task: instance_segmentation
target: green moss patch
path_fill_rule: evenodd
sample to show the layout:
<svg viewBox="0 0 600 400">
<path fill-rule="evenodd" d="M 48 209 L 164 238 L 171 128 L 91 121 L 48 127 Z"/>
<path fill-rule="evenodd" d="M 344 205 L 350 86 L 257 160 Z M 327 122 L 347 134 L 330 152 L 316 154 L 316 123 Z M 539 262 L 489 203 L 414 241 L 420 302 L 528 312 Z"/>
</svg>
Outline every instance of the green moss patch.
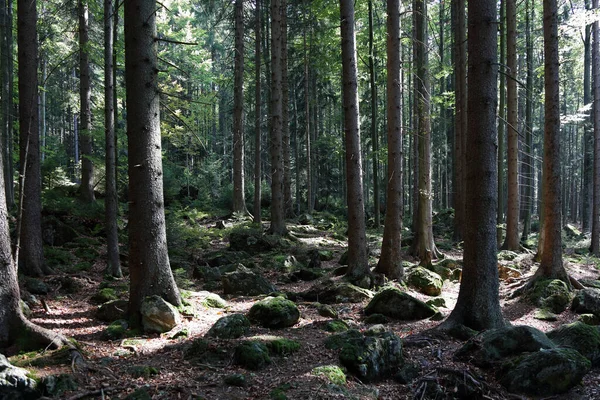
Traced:
<svg viewBox="0 0 600 400">
<path fill-rule="evenodd" d="M 323 366 L 316 367 L 312 369 L 311 374 L 317 376 L 321 376 L 327 379 L 331 383 L 338 385 L 342 385 L 346 384 L 346 375 L 340 367 L 336 365 L 327 365 Z"/>
</svg>

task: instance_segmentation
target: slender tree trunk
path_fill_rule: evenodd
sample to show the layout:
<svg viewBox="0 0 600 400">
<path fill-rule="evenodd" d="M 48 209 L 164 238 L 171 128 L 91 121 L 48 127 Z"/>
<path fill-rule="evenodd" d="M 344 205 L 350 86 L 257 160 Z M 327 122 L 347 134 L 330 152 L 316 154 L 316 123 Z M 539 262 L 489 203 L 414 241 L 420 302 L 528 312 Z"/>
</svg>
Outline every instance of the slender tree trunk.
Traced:
<svg viewBox="0 0 600 400">
<path fill-rule="evenodd" d="M 505 147 L 506 107 L 506 84 L 507 78 L 505 74 L 500 74 L 499 95 L 498 128 L 498 156 L 497 160 L 498 164 L 498 191 L 497 226 L 499 227 L 504 221 L 504 210 L 505 206 L 504 191 L 504 158 L 506 146 Z M 505 16 L 506 10 L 506 0 L 500 0 L 500 65 L 506 65 L 506 20 Z M 497 238 L 498 246 L 502 244 L 502 229 L 497 227 Z"/>
<path fill-rule="evenodd" d="M 372 156 L 373 169 L 374 219 L 375 228 L 379 228 L 381 224 L 380 217 L 379 168 L 379 137 L 377 129 L 377 94 L 374 55 L 373 11 L 373 0 L 368 0 L 369 18 L 369 68 L 371 99 L 371 135 L 373 155 Z"/>
<path fill-rule="evenodd" d="M 533 65 L 534 61 L 533 56 L 533 42 L 531 32 L 532 28 L 531 25 L 533 9 L 529 0 L 526 0 L 526 58 L 527 66 L 526 89 L 525 120 L 524 128 L 525 132 L 525 141 L 523 161 L 524 177 L 524 202 L 523 206 L 524 212 L 524 219 L 522 237 L 523 241 L 526 241 L 531 229 L 531 217 L 533 205 L 533 199 L 534 171 L 533 164 L 534 160 L 533 155 L 533 134 L 532 130 L 533 124 Z"/>
<path fill-rule="evenodd" d="M 591 250 L 594 255 L 600 256 L 600 24 L 596 21 L 593 25 L 592 61 L 593 81 L 593 97 L 594 105 L 593 109 L 594 123 L 594 144 L 593 205 L 592 232 Z M 599 6 L 598 0 L 593 0 L 593 8 L 597 10 Z"/>
<path fill-rule="evenodd" d="M 294 215 L 291 180 L 291 155 L 290 140 L 289 117 L 289 93 L 288 70 L 287 17 L 287 0 L 281 0 L 281 17 L 282 31 L 281 50 L 282 72 L 282 128 L 283 150 L 284 175 L 283 180 L 284 202 L 284 212 L 287 217 L 293 217 Z"/>
<path fill-rule="evenodd" d="M 20 157 L 21 163 L 19 184 L 20 188 L 19 198 L 21 211 L 17 230 L 20 234 L 16 252 L 20 270 L 24 275 L 39 276 L 52 271 L 44 264 L 41 222 L 41 181 L 39 135 L 38 90 L 37 67 L 38 52 L 36 23 L 37 19 L 36 1 L 27 0 L 18 0 L 18 45 L 19 103 Z"/>
<path fill-rule="evenodd" d="M 497 194 L 497 152 L 496 112 L 497 98 L 497 25 L 489 22 L 497 20 L 496 0 L 480 0 L 468 2 L 469 28 L 469 80 L 468 113 L 469 117 L 467 137 L 470 147 L 466 155 L 466 207 L 469 211 L 464 227 L 464 257 L 463 276 L 456 306 L 446 321 L 441 325 L 441 329 L 448 329 L 456 325 L 463 325 L 478 330 L 496 328 L 504 325 L 499 300 L 499 284 L 497 263 L 496 220 Z"/>
<path fill-rule="evenodd" d="M 310 124 L 309 79 L 309 69 L 308 48 L 306 38 L 306 21 L 305 21 L 303 33 L 304 64 L 304 94 L 305 116 L 305 130 L 306 152 L 307 196 L 307 213 L 311 214 L 313 210 L 314 203 L 313 203 L 312 182 L 312 154 L 311 143 Z"/>
<path fill-rule="evenodd" d="M 110 274 L 115 277 L 122 277 L 119 255 L 117 218 L 118 216 L 118 201 L 116 183 L 115 123 L 114 114 L 114 97 L 113 77 L 114 73 L 113 58 L 113 14 L 114 10 L 112 0 L 104 0 L 104 70 L 105 74 L 104 79 L 105 111 L 105 166 L 106 170 L 105 179 L 106 185 L 105 208 L 105 220 L 107 236 L 107 269 Z"/>
<path fill-rule="evenodd" d="M 584 121 L 584 151 L 583 174 L 582 207 L 582 228 L 584 232 L 589 232 L 592 224 L 593 194 L 593 170 L 594 148 L 593 113 L 591 113 L 589 120 Z M 584 104 L 588 104 L 592 103 L 591 88 L 591 25 L 587 25 L 585 29 L 584 44 L 584 78 L 583 82 Z M 590 7 L 590 0 L 585 0 L 586 8 Z"/>
<path fill-rule="evenodd" d="M 12 120 L 13 106 L 13 85 L 12 30 L 12 6 L 13 2 L 10 0 L 2 0 L 0 3 L 0 50 L 1 96 L 2 106 L 0 114 L 1 118 L 0 125 L 3 149 L 2 156 L 3 160 L 5 196 L 8 210 L 12 209 L 15 205 L 13 175 L 14 175 L 13 156 Z"/>
<path fill-rule="evenodd" d="M 509 250 L 515 251 L 519 250 L 519 173 L 518 157 L 519 147 L 518 117 L 517 69 L 516 22 L 516 0 L 506 0 L 507 42 L 507 110 L 508 118 L 507 122 L 508 140 L 508 180 L 507 184 L 508 190 L 507 225 L 505 242 L 502 247 Z"/>
<path fill-rule="evenodd" d="M 282 31 L 281 20 L 281 0 L 271 0 L 271 111 L 271 124 L 270 128 L 271 132 L 271 165 L 272 171 L 271 192 L 272 196 L 271 207 L 271 221 L 270 232 L 273 234 L 282 235 L 286 233 L 287 229 L 285 225 L 283 182 L 284 169 L 283 156 L 282 119 L 282 75 L 281 42 Z"/>
<path fill-rule="evenodd" d="M 346 276 L 353 281 L 358 282 L 369 273 L 364 209 L 361 154 L 360 147 L 359 104 L 358 98 L 356 46 L 354 20 L 354 0 L 340 0 L 342 65 L 343 101 L 346 162 L 348 219 L 348 256 L 349 264 Z"/>
<path fill-rule="evenodd" d="M 255 135 L 254 180 L 254 222 L 260 226 L 262 222 L 261 209 L 261 181 L 261 146 L 261 119 L 262 115 L 261 98 L 261 9 L 261 0 L 256 0 L 255 19 Z"/>
<path fill-rule="evenodd" d="M 91 118 L 91 82 L 89 60 L 89 44 L 88 9 L 87 0 L 78 0 L 79 28 L 79 46 L 80 90 L 80 141 L 82 161 L 81 178 L 81 197 L 84 201 L 89 202 L 95 201 L 94 190 L 94 170 L 93 163 L 91 159 L 92 153 L 92 140 L 91 131 L 92 127 Z"/>
<path fill-rule="evenodd" d="M 387 0 L 387 126 L 388 162 L 385 223 L 382 243 L 381 254 L 376 271 L 384 274 L 390 279 L 400 279 L 404 273 L 402 265 L 401 253 L 402 221 L 403 217 L 402 186 L 402 165 L 403 161 L 401 81 L 400 36 L 400 0 Z"/>
<path fill-rule="evenodd" d="M 159 98 L 157 76 L 158 72 L 156 48 L 156 0 L 127 0 L 125 4 L 125 44 L 127 104 L 129 195 L 129 249 L 130 295 L 128 312 L 134 325 L 139 324 L 141 303 L 146 296 L 157 295 L 176 306 L 181 304 L 180 296 L 171 271 L 168 255 L 164 210 Z"/>
<path fill-rule="evenodd" d="M 232 210 L 235 213 L 247 213 L 245 201 L 244 178 L 244 125 L 243 117 L 244 113 L 243 106 L 244 101 L 243 90 L 244 60 L 244 33 L 243 10 L 243 0 L 236 0 L 235 7 L 235 45 L 234 68 L 234 102 L 233 125 L 233 205 Z"/>
</svg>

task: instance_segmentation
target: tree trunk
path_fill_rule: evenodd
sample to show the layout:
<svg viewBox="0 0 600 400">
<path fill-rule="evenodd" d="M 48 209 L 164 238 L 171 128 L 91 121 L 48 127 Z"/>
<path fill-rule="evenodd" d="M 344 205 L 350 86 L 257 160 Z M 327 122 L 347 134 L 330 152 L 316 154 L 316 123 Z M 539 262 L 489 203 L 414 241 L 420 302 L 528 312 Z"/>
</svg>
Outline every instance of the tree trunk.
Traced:
<svg viewBox="0 0 600 400">
<path fill-rule="evenodd" d="M 532 29 L 533 11 L 529 0 L 526 0 L 526 58 L 527 66 L 526 89 L 525 120 L 524 126 L 525 132 L 525 141 L 523 162 L 524 199 L 523 210 L 524 208 L 524 217 L 522 237 L 523 241 L 527 241 L 531 228 L 531 217 L 533 205 L 533 201 L 534 169 L 533 164 L 534 160 L 533 155 L 533 78 L 534 70 L 533 65 L 534 61 L 533 56 L 533 42 L 531 33 Z"/>
<path fill-rule="evenodd" d="M 105 177 L 106 186 L 105 203 L 105 219 L 107 238 L 107 271 L 114 277 L 122 277 L 119 255 L 117 218 L 118 216 L 118 200 L 116 184 L 115 122 L 114 115 L 114 97 L 113 76 L 114 72 L 113 59 L 113 12 L 115 12 L 112 0 L 104 0 L 104 62 L 105 74 L 104 78 L 105 114 L 105 166 L 106 170 Z"/>
<path fill-rule="evenodd" d="M 244 33 L 243 10 L 243 0 L 236 0 L 235 5 L 235 45 L 234 68 L 234 101 L 233 124 L 233 205 L 232 210 L 235 213 L 247 213 L 245 201 L 244 178 L 244 161 L 243 106 L 244 101 L 243 92 L 244 58 Z"/>
<path fill-rule="evenodd" d="M 20 177 L 20 213 L 19 226 L 17 230 L 20 234 L 16 252 L 20 270 L 24 275 L 37 276 L 53 272 L 44 264 L 41 222 L 41 182 L 39 136 L 38 89 L 37 70 L 38 48 L 36 23 L 37 19 L 36 1 L 19 0 L 18 5 L 18 79 L 19 99 L 20 159 L 27 161 L 21 162 Z"/>
<path fill-rule="evenodd" d="M 416 220 L 414 236 L 412 247 L 412 253 L 420 259 L 420 263 L 425 265 L 430 263 L 432 259 L 437 258 L 438 253 L 434 241 L 432 229 L 432 199 L 433 195 L 431 177 L 431 131 L 429 71 L 426 51 L 427 35 L 427 4 L 422 0 L 414 0 L 415 31 L 415 52 L 414 56 L 416 73 L 415 80 L 416 89 L 415 98 L 418 122 L 418 206 L 413 218 Z"/>
<path fill-rule="evenodd" d="M 307 202 L 307 213 L 312 214 L 314 203 L 313 204 L 312 183 L 312 154 L 311 143 L 310 124 L 309 79 L 309 69 L 308 50 L 306 38 L 306 21 L 305 21 L 303 33 L 304 66 L 304 94 L 305 116 L 305 130 L 306 158 Z"/>
<path fill-rule="evenodd" d="M 592 61 L 593 79 L 593 97 L 594 105 L 593 109 L 594 123 L 594 152 L 593 197 L 592 239 L 591 244 L 591 250 L 594 255 L 600 256 L 600 24 L 596 21 L 593 25 Z M 598 0 L 593 0 L 593 9 L 599 9 Z"/>
<path fill-rule="evenodd" d="M 341 30 L 343 101 L 346 165 L 347 191 L 348 221 L 348 270 L 346 276 L 353 281 L 358 281 L 369 274 L 364 208 L 362 174 L 362 164 L 360 146 L 359 106 L 358 96 L 356 50 L 354 19 L 354 0 L 340 0 Z"/>
<path fill-rule="evenodd" d="M 498 247 L 502 242 L 502 229 L 498 227 L 504 222 L 504 210 L 505 206 L 504 195 L 504 158 L 506 146 L 505 147 L 506 107 L 506 84 L 507 78 L 505 74 L 500 74 L 499 93 L 498 128 L 498 155 L 497 159 L 498 165 L 498 183 L 497 232 L 497 237 Z M 506 20 L 505 16 L 506 10 L 506 0 L 500 0 L 500 30 L 499 34 L 500 38 L 500 65 L 506 65 Z"/>
<path fill-rule="evenodd" d="M 271 220 L 270 233 L 278 235 L 282 235 L 286 233 L 287 229 L 285 225 L 283 182 L 284 169 L 283 156 L 282 119 L 282 75 L 281 42 L 282 29 L 281 22 L 281 0 L 271 0 L 271 100 L 271 124 L 270 128 L 271 132 L 271 166 L 272 170 L 271 174 L 272 178 L 271 185 L 272 198 L 271 203 Z"/>
<path fill-rule="evenodd" d="M 402 265 L 401 253 L 402 221 L 403 217 L 402 186 L 402 172 L 403 154 L 402 131 L 401 71 L 400 46 L 400 0 L 387 0 L 387 131 L 388 153 L 388 170 L 386 196 L 386 209 L 384 230 L 382 243 L 381 254 L 376 271 L 385 275 L 390 279 L 400 279 L 404 273 Z"/>
<path fill-rule="evenodd" d="M 497 21 L 496 0 L 481 0 L 468 2 L 469 28 L 469 55 L 468 136 L 469 150 L 466 154 L 466 207 L 469 211 L 469 218 L 465 221 L 464 254 L 463 276 L 456 306 L 441 327 L 443 329 L 462 324 L 473 329 L 480 330 L 504 326 L 499 300 L 499 285 L 497 261 L 496 225 L 497 189 L 497 146 L 496 125 L 497 85 L 497 26 L 489 21 Z"/>
<path fill-rule="evenodd" d="M 12 13 L 12 6 L 13 2 L 10 0 L 2 0 L 0 3 L 0 52 L 1 96 L 2 102 L 0 114 L 0 126 L 2 138 L 3 151 L 2 153 L 4 173 L 4 184 L 5 194 L 8 210 L 12 209 L 15 205 L 13 175 L 14 175 L 13 158 L 13 128 L 12 123 L 13 101 L 13 72 Z"/>
<path fill-rule="evenodd" d="M 88 9 L 87 0 L 78 0 L 79 30 L 79 46 L 80 90 L 80 141 L 82 162 L 80 191 L 82 200 L 86 202 L 91 202 L 95 201 L 94 190 L 94 170 L 93 163 L 91 159 L 92 152 L 91 121 L 91 82 L 89 60 L 89 46 Z"/>
<path fill-rule="evenodd" d="M 262 196 L 261 191 L 261 146 L 261 121 L 262 117 L 261 98 L 261 9 L 261 0 L 256 0 L 255 19 L 255 136 L 254 179 L 254 222 L 260 226 L 262 225 L 261 206 L 261 200 Z"/>
<path fill-rule="evenodd" d="M 373 186 L 374 222 L 375 228 L 379 228 L 381 223 L 380 218 L 380 204 L 379 181 L 379 137 L 377 129 L 377 93 L 374 56 L 375 58 L 374 49 L 373 16 L 373 0 L 368 0 L 369 18 L 369 68 L 371 99 L 371 135 L 373 155 L 372 154 L 373 172 Z"/>
<path fill-rule="evenodd" d="M 516 0 L 506 0 L 507 42 L 507 115 L 508 151 L 507 155 L 508 165 L 508 177 L 507 186 L 508 190 L 507 205 L 507 214 L 506 237 L 502 248 L 514 251 L 519 250 L 519 180 L 518 172 L 519 168 L 518 161 L 519 144 L 518 123 L 517 63 L 516 28 Z"/>
<path fill-rule="evenodd" d="M 281 0 L 281 21 L 282 31 L 281 50 L 282 72 L 282 135 L 284 174 L 283 180 L 284 202 L 284 212 L 287 217 L 293 218 L 294 214 L 291 181 L 291 157 L 290 140 L 289 117 L 289 93 L 288 70 L 288 55 L 287 32 L 287 0 Z"/>
<path fill-rule="evenodd" d="M 570 284 L 562 262 L 561 215 L 560 143 L 560 115 L 558 27 L 557 0 L 548 0 L 543 2 L 544 60 L 545 114 L 544 135 L 543 180 L 543 224 L 542 228 L 543 242 L 540 265 L 536 275 L 545 278 L 560 279 Z"/>
<path fill-rule="evenodd" d="M 588 119 L 584 123 L 584 151 L 583 174 L 582 207 L 582 231 L 589 232 L 591 227 L 593 204 L 593 170 L 594 148 L 593 111 Z M 585 29 L 584 44 L 584 73 L 583 88 L 584 104 L 589 104 L 592 102 L 591 91 L 591 25 L 587 25 Z M 586 8 L 589 8 L 590 0 L 585 0 Z"/>
<path fill-rule="evenodd" d="M 129 314 L 134 325 L 139 324 L 141 302 L 147 296 L 158 295 L 174 305 L 181 305 L 181 299 L 171 271 L 167 249 L 163 193 L 163 181 L 161 149 L 160 114 L 157 75 L 158 71 L 156 49 L 156 0 L 128 0 L 125 4 L 125 39 L 127 103 L 129 196 L 129 255 L 130 285 Z"/>
</svg>

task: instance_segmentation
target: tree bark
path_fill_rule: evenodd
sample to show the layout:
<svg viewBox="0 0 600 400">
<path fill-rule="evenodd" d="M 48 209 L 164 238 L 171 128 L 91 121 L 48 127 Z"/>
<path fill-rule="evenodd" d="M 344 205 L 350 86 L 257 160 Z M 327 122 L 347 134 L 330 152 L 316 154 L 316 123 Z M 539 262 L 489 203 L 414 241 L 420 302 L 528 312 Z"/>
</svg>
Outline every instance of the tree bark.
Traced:
<svg viewBox="0 0 600 400">
<path fill-rule="evenodd" d="M 592 230 L 591 250 L 594 255 L 600 256 L 600 70 L 600 24 L 596 21 L 593 25 L 592 64 L 593 76 L 593 97 L 594 105 L 593 109 L 594 123 L 594 157 L 593 192 L 593 207 Z M 599 9 L 598 0 L 593 0 L 593 9 Z"/>
<path fill-rule="evenodd" d="M 8 210 L 12 209 L 15 205 L 13 175 L 14 175 L 13 156 L 13 128 L 12 124 L 13 100 L 13 69 L 12 10 L 12 6 L 13 2 L 9 0 L 2 0 L 0 3 L 0 52 L 1 96 L 2 102 L 0 114 L 0 126 L 2 138 L 3 151 L 2 155 L 3 159 L 5 196 Z"/>
<path fill-rule="evenodd" d="M 504 159 L 506 146 L 505 145 L 506 139 L 505 135 L 506 119 L 506 75 L 502 74 L 499 77 L 499 99 L 498 122 L 498 185 L 497 230 L 497 236 L 498 246 L 501 246 L 502 240 L 502 230 L 500 226 L 504 221 L 504 210 L 505 206 L 504 191 Z M 500 65 L 506 65 L 506 26 L 505 22 L 506 6 L 506 0 L 500 0 L 500 30 L 499 34 L 500 38 Z"/>
<path fill-rule="evenodd" d="M 261 0 L 256 0 L 255 19 L 255 136 L 254 179 L 254 222 L 260 226 L 262 224 L 261 207 L 261 197 L 262 199 L 261 186 L 262 181 L 261 173 L 261 134 L 262 136 L 261 127 L 262 114 L 261 99 L 261 11 Z"/>
<path fill-rule="evenodd" d="M 402 222 L 403 217 L 402 184 L 403 147 L 402 138 L 401 64 L 400 53 L 400 0 L 387 0 L 387 126 L 388 160 L 386 199 L 386 209 L 381 254 L 376 271 L 385 275 L 390 279 L 400 279 L 404 273 L 402 265 L 401 252 Z"/>
<path fill-rule="evenodd" d="M 525 136 L 523 163 L 524 177 L 523 175 L 524 187 L 524 202 L 523 206 L 524 212 L 522 237 L 523 241 L 527 240 L 531 230 L 531 217 L 533 206 L 534 165 L 533 150 L 533 78 L 534 70 L 533 65 L 534 61 L 533 54 L 533 41 L 531 33 L 532 30 L 533 10 L 529 0 L 526 3 L 526 58 L 527 66 L 526 89 L 525 120 L 524 126 Z"/>
<path fill-rule="evenodd" d="M 91 82 L 89 60 L 89 39 L 88 16 L 88 9 L 87 0 L 78 0 L 79 30 L 79 46 L 80 102 L 80 126 L 79 128 L 82 164 L 81 171 L 81 184 L 80 188 L 82 201 L 91 202 L 95 201 L 94 188 L 94 170 L 93 163 L 91 159 L 92 153 L 92 142 L 91 131 L 92 127 L 91 118 Z"/>
<path fill-rule="evenodd" d="M 312 214 L 314 205 L 313 200 L 312 175 L 312 153 L 310 127 L 310 117 L 309 84 L 309 62 L 308 49 L 306 37 L 306 20 L 303 27 L 303 39 L 304 61 L 304 95 L 305 117 L 305 132 L 306 154 L 307 203 L 307 213 Z"/>
<path fill-rule="evenodd" d="M 157 76 L 158 72 L 156 49 L 156 0 L 127 0 L 125 4 L 125 39 L 127 104 L 129 196 L 129 256 L 130 284 L 129 315 L 134 325 L 139 324 L 141 302 L 146 296 L 157 295 L 176 306 L 181 304 L 180 296 L 171 271 L 167 249 L 164 209 L 159 100 Z"/>
<path fill-rule="evenodd" d="M 362 169 L 362 163 L 360 147 L 359 106 L 358 96 L 356 50 L 354 19 L 354 0 L 340 0 L 342 65 L 343 101 L 346 165 L 348 219 L 348 270 L 346 276 L 353 281 L 358 281 L 369 274 L 363 194 Z"/>
<path fill-rule="evenodd" d="M 582 230 L 589 233 L 592 223 L 593 197 L 593 170 L 594 148 L 593 110 L 588 120 L 584 121 L 584 153 L 583 176 L 582 201 Z M 584 44 L 584 71 L 583 88 L 584 104 L 588 104 L 592 103 L 591 88 L 591 25 L 587 25 L 585 29 Z M 586 10 L 590 5 L 590 0 L 585 0 Z"/>
<path fill-rule="evenodd" d="M 468 2 L 469 28 L 468 50 L 469 54 L 468 135 L 469 150 L 466 154 L 466 208 L 469 212 L 469 217 L 465 224 L 463 277 L 461 283 L 457 304 L 448 318 L 439 328 L 448 329 L 456 325 L 464 325 L 476 330 L 496 328 L 504 325 L 499 300 L 499 282 L 497 264 L 496 221 L 497 193 L 497 146 L 496 117 L 497 95 L 497 25 L 492 22 L 497 20 L 497 4 L 495 0 L 481 0 Z"/>
<path fill-rule="evenodd" d="M 243 0 L 236 0 L 235 5 L 235 45 L 234 68 L 234 102 L 233 125 L 233 207 L 232 212 L 246 214 L 247 210 L 245 202 L 244 177 L 244 148 L 243 117 L 244 112 L 243 107 L 244 100 L 243 93 L 244 57 L 244 33 L 243 10 Z"/>
<path fill-rule="evenodd" d="M 113 12 L 115 12 L 112 0 L 104 0 L 104 69 L 105 123 L 105 166 L 106 170 L 105 177 L 106 186 L 105 205 L 105 220 L 107 236 L 107 270 L 113 277 L 122 277 L 119 255 L 117 218 L 118 216 L 118 201 L 116 181 L 115 125 L 113 74 L 114 76 L 113 53 L 114 42 L 113 39 Z"/>
<path fill-rule="evenodd" d="M 287 18 L 287 0 L 281 0 L 281 20 L 282 32 L 281 49 L 282 71 L 282 135 L 284 174 L 283 179 L 284 203 L 284 210 L 285 216 L 292 218 L 294 215 L 291 180 L 291 157 L 290 140 L 289 117 L 289 94 L 288 67 Z"/>
<path fill-rule="evenodd" d="M 377 94 L 374 55 L 373 9 L 373 0 L 368 0 L 369 18 L 369 67 L 371 106 L 371 135 L 373 155 L 372 154 L 373 172 L 373 190 L 374 220 L 375 228 L 379 228 L 381 224 L 380 217 L 379 168 L 379 137 L 377 129 Z"/>
</svg>

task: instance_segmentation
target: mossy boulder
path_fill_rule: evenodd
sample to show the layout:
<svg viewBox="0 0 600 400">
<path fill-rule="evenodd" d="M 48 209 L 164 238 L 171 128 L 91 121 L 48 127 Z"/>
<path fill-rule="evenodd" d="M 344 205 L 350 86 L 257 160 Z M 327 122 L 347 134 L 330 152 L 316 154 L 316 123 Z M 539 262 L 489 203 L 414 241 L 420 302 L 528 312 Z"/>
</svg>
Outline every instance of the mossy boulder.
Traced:
<svg viewBox="0 0 600 400">
<path fill-rule="evenodd" d="M 577 321 L 573 323 L 562 325 L 555 329 L 548 332 L 547 336 L 560 347 L 571 348 L 576 350 L 589 360 L 596 366 L 600 363 L 600 332 L 597 327 L 587 325 L 582 322 Z"/>
<path fill-rule="evenodd" d="M 289 277 L 292 282 L 303 281 L 313 281 L 320 278 L 324 275 L 324 271 L 320 269 L 314 269 L 302 268 L 298 270 L 291 273 Z"/>
<path fill-rule="evenodd" d="M 125 300 L 113 300 L 105 303 L 99 306 L 95 314 L 98 319 L 102 321 L 108 322 L 113 321 L 124 318 L 127 312 L 128 302 Z"/>
<path fill-rule="evenodd" d="M 431 317 L 436 314 L 437 310 L 423 302 L 396 288 L 391 287 L 383 290 L 375 295 L 364 310 L 366 315 L 379 314 L 392 318 L 402 320 L 418 320 Z"/>
<path fill-rule="evenodd" d="M 40 384 L 40 388 L 45 395 L 52 397 L 58 397 L 62 396 L 66 392 L 75 390 L 79 387 L 73 375 L 69 374 L 60 374 L 58 375 L 51 375 L 44 377 Z"/>
<path fill-rule="evenodd" d="M 362 334 L 358 330 L 354 329 L 350 329 L 345 332 L 335 334 L 328 336 L 325 340 L 324 345 L 327 349 L 334 350 L 340 350 L 347 342 L 356 340 L 361 338 Z"/>
<path fill-rule="evenodd" d="M 375 314 L 371 314 L 365 317 L 364 319 L 364 323 L 367 324 L 385 324 L 389 322 L 389 318 L 382 314 L 376 313 Z"/>
<path fill-rule="evenodd" d="M 269 294 L 277 290 L 275 286 L 268 281 L 261 275 L 254 272 L 240 264 L 239 264 L 234 271 L 224 274 L 222 278 L 223 290 L 224 294 L 230 295 L 257 296 L 263 294 Z"/>
<path fill-rule="evenodd" d="M 147 379 L 151 377 L 159 374 L 159 370 L 155 367 L 144 365 L 135 365 L 127 368 L 126 372 L 134 378 L 142 378 Z"/>
<path fill-rule="evenodd" d="M 342 320 L 334 320 L 326 322 L 325 327 L 324 327 L 326 331 L 336 333 L 347 331 L 349 328 L 348 324 Z"/>
<path fill-rule="evenodd" d="M 249 310 L 248 317 L 251 321 L 266 328 L 275 329 L 289 327 L 295 325 L 298 321 L 300 317 L 300 313 L 295 303 L 282 297 L 268 297 L 254 304 Z"/>
<path fill-rule="evenodd" d="M 420 266 L 413 269 L 410 273 L 407 280 L 409 284 L 422 293 L 431 296 L 439 296 L 441 293 L 443 285 L 443 280 L 440 275 L 425 268 Z"/>
<path fill-rule="evenodd" d="M 299 342 L 295 340 L 279 336 L 267 335 L 261 335 L 250 338 L 250 341 L 257 341 L 264 344 L 267 348 L 269 352 L 269 355 L 282 356 L 287 356 L 292 354 L 299 350 L 301 346 Z"/>
<path fill-rule="evenodd" d="M 275 235 L 264 235 L 259 229 L 236 229 L 231 232 L 229 237 L 230 245 L 230 250 L 235 251 L 243 251 L 252 254 L 264 253 L 275 249 L 280 245 L 280 239 Z"/>
<path fill-rule="evenodd" d="M 341 364 L 351 373 L 355 375 L 363 382 L 376 382 L 391 376 L 403 365 L 404 361 L 402 353 L 402 341 L 398 336 L 391 332 L 378 332 L 359 336 L 355 338 L 349 338 L 344 344 L 341 350 L 339 357 Z"/>
<path fill-rule="evenodd" d="M 243 374 L 236 373 L 236 374 L 227 375 L 224 379 L 224 383 L 229 386 L 242 387 L 246 386 L 247 382 L 246 376 Z"/>
<path fill-rule="evenodd" d="M 268 349 L 265 344 L 257 341 L 246 341 L 241 343 L 235 348 L 234 357 L 234 362 L 238 365 L 251 370 L 259 370 L 271 363 Z"/>
<path fill-rule="evenodd" d="M 557 347 L 544 333 L 532 327 L 526 326 L 509 326 L 485 331 L 471 339 L 458 350 L 455 355 L 457 359 L 464 360 L 469 360 L 479 366 L 488 367 L 503 360 L 504 358 L 514 357 L 526 352 L 535 352 L 541 349 L 549 349 Z"/>
<path fill-rule="evenodd" d="M 328 318 L 338 318 L 338 312 L 330 305 L 318 303 L 316 303 L 316 305 L 317 311 L 319 315 Z"/>
<path fill-rule="evenodd" d="M 127 330 L 129 326 L 127 321 L 124 319 L 120 319 L 113 322 L 105 329 L 103 334 L 107 339 L 112 340 L 116 340 L 124 338 L 126 335 Z"/>
<path fill-rule="evenodd" d="M 503 365 L 503 372 L 500 381 L 510 392 L 536 396 L 551 396 L 564 393 L 578 384 L 591 367 L 591 362 L 574 349 L 559 348 L 545 349 L 522 356 Z"/>
<path fill-rule="evenodd" d="M 250 327 L 250 321 L 242 314 L 233 314 L 221 318 L 215 322 L 206 334 L 207 337 L 212 337 L 222 339 L 233 339 L 238 338 L 247 333 Z"/>
<path fill-rule="evenodd" d="M 590 325 L 595 326 L 600 325 L 600 318 L 597 316 L 593 314 L 583 314 L 579 315 L 578 320 L 588 325 Z"/>
<path fill-rule="evenodd" d="M 5 399 L 34 399 L 40 397 L 40 394 L 36 391 L 37 382 L 29 377 L 29 371 L 15 366 L 11 365 L 4 355 L 0 354 L 0 398 Z"/>
<path fill-rule="evenodd" d="M 428 265 L 424 267 L 431 271 L 438 274 L 441 278 L 445 280 L 448 279 L 452 276 L 452 272 L 453 270 L 437 263 L 435 264 L 428 264 Z"/>
<path fill-rule="evenodd" d="M 530 295 L 531 299 L 539 306 L 556 314 L 563 312 L 568 306 L 572 299 L 572 295 L 566 283 L 558 279 L 552 280 L 539 280 L 535 283 Z"/>
<path fill-rule="evenodd" d="M 571 305 L 572 310 L 578 313 L 588 313 L 593 314 L 600 317 L 600 289 L 592 288 L 584 288 L 576 293 Z"/>
<path fill-rule="evenodd" d="M 152 333 L 163 333 L 169 331 L 182 322 L 179 311 L 174 306 L 167 302 L 159 296 L 147 296 L 142 302 L 140 310 L 142 318 L 142 325 L 145 332 Z"/>
<path fill-rule="evenodd" d="M 189 294 L 190 297 L 197 298 L 204 307 L 211 308 L 227 308 L 227 302 L 217 294 L 207 291 L 202 291 L 196 292 L 190 291 Z"/>
<path fill-rule="evenodd" d="M 519 256 L 516 252 L 508 250 L 503 250 L 498 253 L 497 259 L 503 261 L 513 261 Z"/>
<path fill-rule="evenodd" d="M 320 376 L 325 378 L 329 382 L 336 385 L 346 385 L 346 375 L 340 367 L 336 365 L 325 365 L 316 367 L 311 370 L 311 374 L 315 376 Z"/>
<path fill-rule="evenodd" d="M 118 299 L 118 296 L 114 288 L 104 287 L 106 288 L 101 288 L 97 293 L 92 296 L 91 300 L 97 303 L 103 304 L 104 303 Z"/>
<path fill-rule="evenodd" d="M 370 290 L 361 288 L 345 281 L 338 281 L 326 280 L 313 286 L 301 294 L 300 296 L 309 301 L 318 301 L 325 304 L 352 303 L 358 303 L 373 297 L 373 294 Z"/>
</svg>

